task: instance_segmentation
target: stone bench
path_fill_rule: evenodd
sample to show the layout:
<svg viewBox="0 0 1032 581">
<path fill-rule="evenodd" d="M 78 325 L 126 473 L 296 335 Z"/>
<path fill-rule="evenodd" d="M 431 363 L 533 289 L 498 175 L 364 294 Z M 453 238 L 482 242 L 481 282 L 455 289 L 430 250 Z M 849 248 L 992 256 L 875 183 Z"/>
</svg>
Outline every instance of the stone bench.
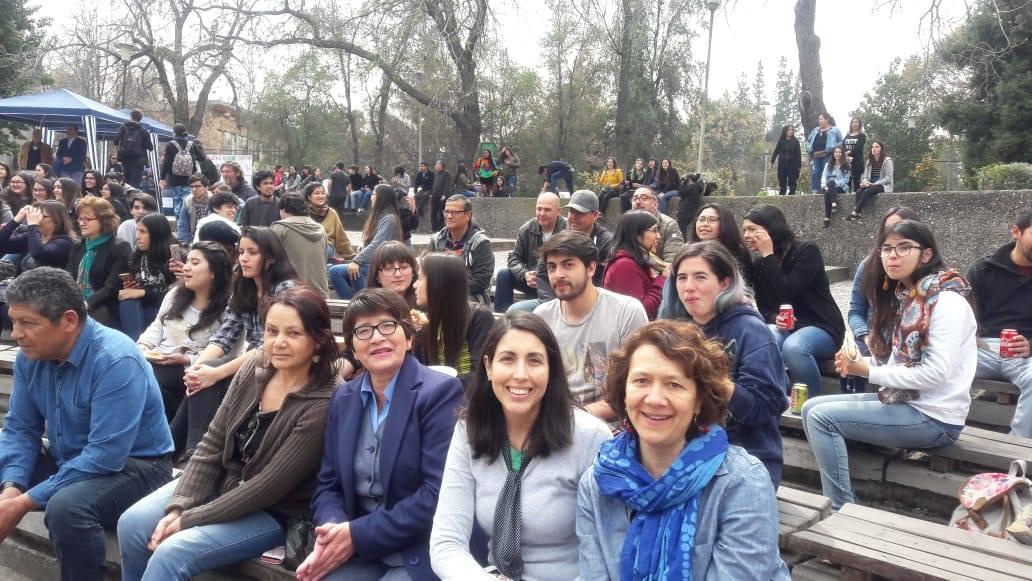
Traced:
<svg viewBox="0 0 1032 581">
<path fill-rule="evenodd" d="M 854 504 L 847 504 L 837 513 L 805 530 L 794 533 L 789 537 L 789 547 L 793 550 L 830 562 L 841 569 L 841 575 L 829 577 L 827 564 L 799 565 L 793 572 L 793 579 L 872 579 L 876 577 L 907 580 L 958 579 L 982 580 L 1032 579 L 1032 548 L 1007 540 L 999 539 Z"/>
</svg>

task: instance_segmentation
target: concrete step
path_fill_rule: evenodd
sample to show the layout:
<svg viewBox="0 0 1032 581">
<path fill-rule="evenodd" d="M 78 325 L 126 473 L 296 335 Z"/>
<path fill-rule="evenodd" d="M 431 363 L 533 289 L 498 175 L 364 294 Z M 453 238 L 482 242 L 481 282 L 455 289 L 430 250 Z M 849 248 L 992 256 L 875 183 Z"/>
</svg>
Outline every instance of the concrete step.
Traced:
<svg viewBox="0 0 1032 581">
<path fill-rule="evenodd" d="M 853 275 L 849 267 L 826 265 L 825 269 L 830 283 L 832 284 L 852 280 Z"/>
</svg>

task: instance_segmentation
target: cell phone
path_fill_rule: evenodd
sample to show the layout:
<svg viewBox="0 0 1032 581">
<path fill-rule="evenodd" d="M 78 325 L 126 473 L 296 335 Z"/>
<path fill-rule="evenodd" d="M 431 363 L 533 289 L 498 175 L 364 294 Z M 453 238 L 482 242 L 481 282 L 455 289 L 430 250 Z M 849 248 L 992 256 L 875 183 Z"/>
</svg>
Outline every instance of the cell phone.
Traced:
<svg viewBox="0 0 1032 581">
<path fill-rule="evenodd" d="M 260 558 L 261 562 L 270 565 L 277 565 L 282 564 L 285 559 L 285 546 L 278 546 L 263 553 Z"/>
<path fill-rule="evenodd" d="M 125 287 L 130 285 L 135 282 L 134 276 L 130 273 L 119 273 L 119 277 L 124 288 Z"/>
<path fill-rule="evenodd" d="M 177 245 L 170 247 L 171 255 L 171 259 L 180 263 L 184 263 L 188 252 L 182 245 Z"/>
</svg>

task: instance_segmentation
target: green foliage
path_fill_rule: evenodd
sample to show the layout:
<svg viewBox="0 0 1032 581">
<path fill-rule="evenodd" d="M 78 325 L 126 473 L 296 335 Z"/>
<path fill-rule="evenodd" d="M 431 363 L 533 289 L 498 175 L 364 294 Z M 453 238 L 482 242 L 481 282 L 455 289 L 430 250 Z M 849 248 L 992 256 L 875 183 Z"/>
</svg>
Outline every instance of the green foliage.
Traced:
<svg viewBox="0 0 1032 581">
<path fill-rule="evenodd" d="M 1029 121 L 1032 117 L 1032 44 L 1028 40 L 1032 35 L 1032 20 L 1026 0 L 982 0 L 976 5 L 970 18 L 946 40 L 939 53 L 943 60 L 966 76 L 965 85 L 946 94 L 939 116 L 941 123 L 953 134 L 965 136 L 964 162 L 969 171 L 992 162 L 1015 162 L 1032 160 L 1032 134 L 1029 130 Z"/>
<path fill-rule="evenodd" d="M 976 182 L 979 190 L 1025 190 L 1032 189 L 1032 164 L 1026 163 L 1002 163 L 980 167 L 975 173 Z"/>
<path fill-rule="evenodd" d="M 44 39 L 43 28 L 48 24 L 48 20 L 33 17 L 36 8 L 28 6 L 27 0 L 0 0 L 0 98 L 18 95 L 44 83 L 45 79 L 38 62 Z M 9 132 L 12 127 L 3 123 L 0 127 L 0 151 L 14 151 L 16 144 Z"/>
<path fill-rule="evenodd" d="M 783 126 L 787 124 L 797 128 L 797 135 L 800 131 L 800 124 L 798 103 L 799 99 L 799 80 L 795 72 L 788 68 L 787 58 L 783 57 L 779 61 L 775 84 L 776 98 L 773 115 L 767 134 L 767 141 L 772 142 L 777 139 Z"/>
</svg>

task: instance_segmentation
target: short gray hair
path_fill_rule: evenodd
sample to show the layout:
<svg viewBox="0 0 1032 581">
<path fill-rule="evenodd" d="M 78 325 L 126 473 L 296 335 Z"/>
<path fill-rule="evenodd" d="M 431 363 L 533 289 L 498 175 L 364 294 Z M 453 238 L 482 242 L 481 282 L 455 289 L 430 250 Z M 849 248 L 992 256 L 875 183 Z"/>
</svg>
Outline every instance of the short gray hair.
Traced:
<svg viewBox="0 0 1032 581">
<path fill-rule="evenodd" d="M 8 305 L 25 304 L 54 324 L 58 322 L 66 311 L 75 311 L 81 324 L 86 318 L 86 304 L 81 290 L 68 272 L 52 267 L 40 267 L 22 273 L 12 281 L 7 290 L 6 301 Z"/>
</svg>

